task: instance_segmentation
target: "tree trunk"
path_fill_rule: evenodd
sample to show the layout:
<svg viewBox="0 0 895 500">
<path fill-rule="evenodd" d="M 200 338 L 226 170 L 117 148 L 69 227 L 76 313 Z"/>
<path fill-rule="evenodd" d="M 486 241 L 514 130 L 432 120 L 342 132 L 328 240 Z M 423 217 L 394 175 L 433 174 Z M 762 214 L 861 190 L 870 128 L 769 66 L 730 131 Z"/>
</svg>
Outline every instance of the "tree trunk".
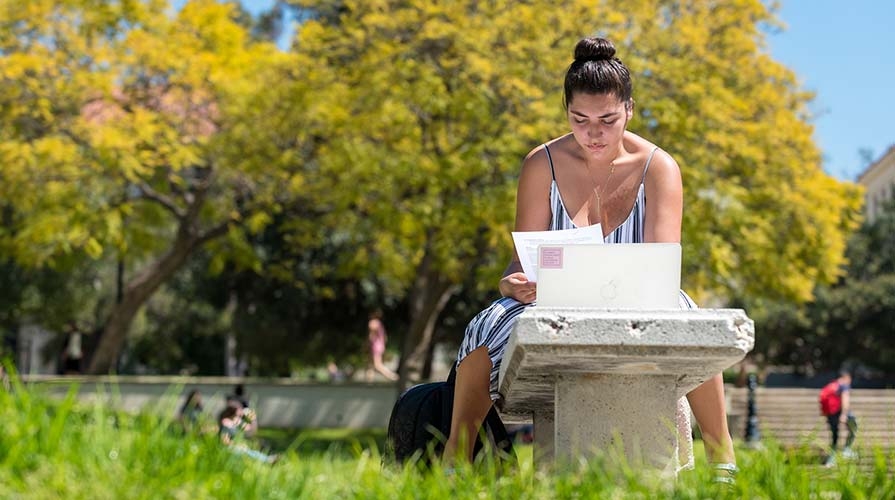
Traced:
<svg viewBox="0 0 895 500">
<path fill-rule="evenodd" d="M 238 302 L 237 294 L 235 290 L 231 289 L 227 305 L 225 309 L 225 317 L 229 318 L 230 327 L 228 329 L 225 340 L 225 375 L 231 377 L 242 376 L 239 359 L 237 352 L 237 343 L 236 334 L 233 327 L 233 320 Z"/>
<path fill-rule="evenodd" d="M 403 344 L 402 357 L 399 368 L 399 387 L 402 389 L 420 380 L 433 339 L 436 321 L 452 295 L 457 292 L 459 287 L 452 283 L 433 268 L 431 257 L 427 254 L 423 259 L 417 271 L 416 278 L 410 292 L 410 325 Z"/>
<path fill-rule="evenodd" d="M 201 241 L 197 238 L 178 231 L 178 238 L 169 252 L 145 269 L 127 284 L 119 302 L 114 305 L 100 336 L 99 342 L 90 362 L 88 373 L 93 374 L 107 373 L 114 368 L 132 322 L 138 311 L 159 287 L 181 267 Z"/>
<path fill-rule="evenodd" d="M 433 337 L 433 340 L 429 342 L 429 347 L 427 351 L 421 374 L 421 378 L 424 380 L 428 380 L 431 379 L 432 373 L 432 369 L 434 354 L 436 343 Z"/>
</svg>

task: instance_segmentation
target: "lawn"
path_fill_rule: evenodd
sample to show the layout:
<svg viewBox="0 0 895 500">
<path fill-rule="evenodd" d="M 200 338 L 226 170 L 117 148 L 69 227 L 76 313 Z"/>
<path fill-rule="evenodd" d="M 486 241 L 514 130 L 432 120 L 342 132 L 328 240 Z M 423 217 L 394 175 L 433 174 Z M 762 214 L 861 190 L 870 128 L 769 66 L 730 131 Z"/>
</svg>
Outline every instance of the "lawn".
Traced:
<svg viewBox="0 0 895 500">
<path fill-rule="evenodd" d="M 529 446 L 517 446 L 518 463 L 507 470 L 488 462 L 462 466 L 447 474 L 440 466 L 426 472 L 410 466 L 383 465 L 379 450 L 384 449 L 385 431 L 261 429 L 248 446 L 278 454 L 278 461 L 270 465 L 233 452 L 219 442 L 214 432 L 185 432 L 167 417 L 170 409 L 156 409 L 159 413 L 125 414 L 101 405 L 81 406 L 72 392 L 63 400 L 53 399 L 15 384 L 9 392 L 0 388 L 0 414 L 4 423 L 0 438 L 0 499 L 146 499 L 169 498 L 175 499 L 236 498 L 246 499 L 419 498 L 595 498 L 670 498 L 693 499 L 718 498 L 895 499 L 895 481 L 889 471 L 895 464 L 895 457 L 864 449 L 860 462 L 845 462 L 832 469 L 821 468 L 816 452 L 809 450 L 782 450 L 768 442 L 761 450 L 739 447 L 738 456 L 742 470 L 734 487 L 713 483 L 703 456 L 698 456 L 696 469 L 682 473 L 676 480 L 604 457 L 567 465 L 555 470 L 534 467 Z"/>
</svg>

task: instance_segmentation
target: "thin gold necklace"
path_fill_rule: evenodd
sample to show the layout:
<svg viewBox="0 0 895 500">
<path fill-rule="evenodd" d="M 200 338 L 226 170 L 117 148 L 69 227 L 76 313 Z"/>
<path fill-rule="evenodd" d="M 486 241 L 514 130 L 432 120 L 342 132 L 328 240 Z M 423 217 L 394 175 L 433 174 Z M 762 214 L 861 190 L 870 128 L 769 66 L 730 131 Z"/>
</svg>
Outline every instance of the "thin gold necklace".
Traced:
<svg viewBox="0 0 895 500">
<path fill-rule="evenodd" d="M 609 172 L 600 190 L 597 190 L 597 184 L 596 180 L 593 176 L 589 162 L 586 161 L 586 167 L 589 177 L 592 182 L 592 189 L 596 197 L 598 212 L 602 218 L 601 210 L 602 212 L 602 197 L 615 170 L 615 159 L 609 163 Z"/>
</svg>

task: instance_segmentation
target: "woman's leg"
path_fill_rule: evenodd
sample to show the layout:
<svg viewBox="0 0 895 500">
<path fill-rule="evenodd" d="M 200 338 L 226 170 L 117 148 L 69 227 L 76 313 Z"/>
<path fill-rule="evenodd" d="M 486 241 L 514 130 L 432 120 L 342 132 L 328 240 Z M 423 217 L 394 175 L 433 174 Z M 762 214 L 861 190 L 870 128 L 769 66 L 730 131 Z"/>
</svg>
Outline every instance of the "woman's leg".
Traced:
<svg viewBox="0 0 895 500">
<path fill-rule="evenodd" d="M 374 353 L 373 360 L 374 370 L 382 375 L 389 380 L 395 381 L 398 380 L 398 375 L 391 370 L 386 366 L 384 364 L 382 357 L 382 353 Z"/>
<path fill-rule="evenodd" d="M 710 463 L 735 463 L 735 455 L 732 440 L 728 428 L 724 393 L 723 378 L 719 373 L 691 391 L 687 396 L 692 410 L 701 431 L 706 450 L 707 458 Z"/>
<path fill-rule="evenodd" d="M 457 368 L 450 434 L 446 443 L 443 457 L 445 462 L 449 464 L 454 462 L 458 453 L 463 453 L 467 460 L 471 461 L 475 442 L 479 428 L 487 415 L 492 405 L 490 393 L 490 376 L 492 365 L 487 346 L 482 346 L 474 350 L 464 358 Z"/>
</svg>

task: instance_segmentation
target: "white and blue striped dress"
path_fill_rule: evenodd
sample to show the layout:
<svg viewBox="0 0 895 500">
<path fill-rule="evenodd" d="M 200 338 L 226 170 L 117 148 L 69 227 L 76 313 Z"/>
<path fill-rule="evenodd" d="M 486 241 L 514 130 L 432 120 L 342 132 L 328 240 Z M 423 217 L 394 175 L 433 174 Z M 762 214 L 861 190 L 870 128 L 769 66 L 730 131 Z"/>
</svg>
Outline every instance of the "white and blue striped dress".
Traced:
<svg viewBox="0 0 895 500">
<path fill-rule="evenodd" d="M 492 400 L 499 400 L 501 396 L 498 391 L 498 378 L 502 359 L 504 355 L 509 336 L 513 329 L 516 319 L 526 308 L 534 304 L 523 304 L 510 297 L 504 297 L 492 303 L 489 307 L 477 314 L 467 326 L 464 339 L 460 346 L 457 358 L 458 364 L 474 350 L 486 345 L 493 366 L 490 375 L 490 391 Z M 648 168 L 653 156 L 658 148 L 654 148 L 651 152 L 646 162 L 634 205 L 626 220 L 604 238 L 605 243 L 642 243 L 644 239 L 644 221 L 646 206 L 644 182 Z M 549 226 L 549 230 L 558 230 L 571 229 L 576 227 L 565 208 L 556 182 L 553 162 L 548 146 L 544 145 L 553 178 L 550 188 L 550 201 L 552 217 Z M 678 428 L 682 438 L 689 441 L 689 446 L 678 447 L 682 453 L 680 462 L 686 467 L 692 465 L 692 442 L 689 431 L 689 407 L 683 397 L 678 412 Z M 695 309 L 698 305 L 681 289 L 679 302 L 681 309 Z"/>
</svg>

